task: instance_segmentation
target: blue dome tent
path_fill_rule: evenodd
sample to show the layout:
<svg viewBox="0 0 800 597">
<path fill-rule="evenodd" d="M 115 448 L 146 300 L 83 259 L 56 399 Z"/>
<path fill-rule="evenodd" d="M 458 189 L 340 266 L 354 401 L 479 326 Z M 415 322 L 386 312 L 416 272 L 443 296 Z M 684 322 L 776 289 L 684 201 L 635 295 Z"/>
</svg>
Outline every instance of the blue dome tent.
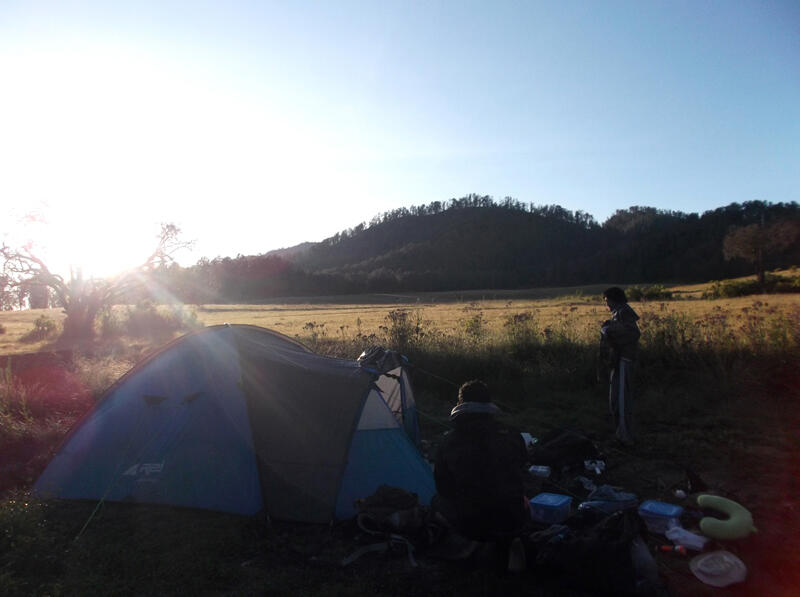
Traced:
<svg viewBox="0 0 800 597">
<path fill-rule="evenodd" d="M 39 497 L 159 503 L 253 515 L 262 513 L 279 520 L 323 522 L 355 516 L 354 499 L 370 496 L 382 483 L 418 493 L 421 503 L 428 504 L 435 491 L 432 472 L 415 446 L 417 432 L 413 396 L 401 356 L 384 350 L 383 358 L 352 361 L 319 356 L 286 336 L 256 326 L 228 325 L 209 327 L 177 339 L 125 374 L 72 430 L 33 488 Z"/>
</svg>

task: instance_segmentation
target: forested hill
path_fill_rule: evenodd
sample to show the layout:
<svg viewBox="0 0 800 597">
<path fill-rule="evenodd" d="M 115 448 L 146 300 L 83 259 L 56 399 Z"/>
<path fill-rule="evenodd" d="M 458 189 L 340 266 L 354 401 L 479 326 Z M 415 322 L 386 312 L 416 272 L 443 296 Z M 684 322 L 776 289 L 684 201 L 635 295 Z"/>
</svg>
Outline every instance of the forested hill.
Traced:
<svg viewBox="0 0 800 597">
<path fill-rule="evenodd" d="M 566 285 L 613 280 L 630 282 L 700 281 L 750 272 L 752 267 L 740 261 L 725 261 L 721 243 L 730 226 L 800 217 L 799 205 L 756 202 L 729 205 L 700 215 L 638 207 L 618 211 L 601 226 L 589 214 L 571 212 L 560 207 L 527 205 L 509 199 L 497 204 L 489 197 L 471 196 L 443 205 L 439 203 L 389 212 L 375 218 L 370 226 L 364 224 L 330 238 L 297 255 L 294 262 L 308 271 L 355 275 L 388 280 L 398 277 L 413 289 L 477 288 Z M 798 256 L 796 251 L 776 256 L 775 264 L 785 264 Z"/>
<path fill-rule="evenodd" d="M 384 216 L 367 228 L 360 226 L 319 243 L 296 257 L 295 263 L 304 269 L 363 279 L 369 287 L 395 287 L 413 290 L 431 289 L 510 288 L 534 284 L 548 285 L 554 280 L 581 279 L 590 273 L 592 265 L 589 256 L 602 248 L 602 234 L 590 218 L 554 207 L 538 208 L 535 212 L 490 204 L 468 207 L 448 208 L 437 211 L 416 209 L 414 213 L 399 210 Z"/>
<path fill-rule="evenodd" d="M 774 204 L 757 201 L 730 205 L 700 214 L 665 211 L 649 207 L 634 207 L 618 211 L 600 226 L 588 213 L 568 211 L 558 206 L 536 206 L 509 199 L 498 202 L 487 196 L 471 195 L 463 198 L 390 211 L 323 241 L 256 256 L 205 260 L 181 272 L 172 272 L 170 284 L 179 296 L 206 288 L 217 296 L 183 297 L 187 300 L 224 300 L 238 302 L 275 296 L 371 292 L 509 288 L 574 285 L 605 282 L 638 283 L 705 281 L 753 273 L 753 265 L 741 259 L 725 260 L 722 241 L 733 226 L 759 225 L 768 226 L 778 222 L 794 222 L 800 229 L 800 207 L 796 202 Z M 766 268 L 800 264 L 800 249 L 797 242 L 764 255 Z"/>
</svg>

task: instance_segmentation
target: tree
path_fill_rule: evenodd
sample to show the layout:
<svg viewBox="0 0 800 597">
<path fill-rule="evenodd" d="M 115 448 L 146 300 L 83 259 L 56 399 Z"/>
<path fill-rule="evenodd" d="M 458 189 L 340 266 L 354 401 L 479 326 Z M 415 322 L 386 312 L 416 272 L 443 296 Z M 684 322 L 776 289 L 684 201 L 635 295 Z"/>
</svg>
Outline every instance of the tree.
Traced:
<svg viewBox="0 0 800 597">
<path fill-rule="evenodd" d="M 27 288 L 28 306 L 32 309 L 45 309 L 49 307 L 50 303 L 50 288 L 41 284 L 29 284 Z"/>
<path fill-rule="evenodd" d="M 7 276 L 0 274 L 0 311 L 8 311 L 13 310 L 16 304 L 16 301 L 11 283 Z"/>
<path fill-rule="evenodd" d="M 154 250 L 140 265 L 110 278 L 84 278 L 80 268 L 71 269 L 68 279 L 53 272 L 41 258 L 36 255 L 31 244 L 16 249 L 3 244 L 0 253 L 3 264 L 2 276 L 9 287 L 21 288 L 33 285 L 43 285 L 52 290 L 57 302 L 64 310 L 65 316 L 62 340 L 87 340 L 93 337 L 95 319 L 100 310 L 115 303 L 126 295 L 144 287 L 149 276 L 152 272 L 173 262 L 175 252 L 192 244 L 180 239 L 180 229 L 172 223 L 164 223 L 161 227 Z"/>
<path fill-rule="evenodd" d="M 793 244 L 798 235 L 798 222 L 789 220 L 782 220 L 766 226 L 762 223 L 730 227 L 723 241 L 723 253 L 726 260 L 740 258 L 755 265 L 758 282 L 762 287 L 765 282 L 764 261 L 766 257 L 779 253 Z"/>
</svg>

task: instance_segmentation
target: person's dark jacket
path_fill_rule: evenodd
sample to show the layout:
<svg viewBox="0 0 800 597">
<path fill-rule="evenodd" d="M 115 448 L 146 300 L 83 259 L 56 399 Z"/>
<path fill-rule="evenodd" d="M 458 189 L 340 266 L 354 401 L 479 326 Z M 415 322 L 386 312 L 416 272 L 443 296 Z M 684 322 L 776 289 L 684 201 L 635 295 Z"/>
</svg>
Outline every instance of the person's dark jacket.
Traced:
<svg viewBox="0 0 800 597">
<path fill-rule="evenodd" d="M 603 341 L 611 348 L 611 358 L 613 363 L 617 363 L 619 358 L 636 359 L 638 343 L 641 334 L 637 323 L 639 316 L 626 302 L 614 308 L 611 319 L 604 322 L 601 329 Z"/>
<path fill-rule="evenodd" d="M 464 412 L 452 418 L 454 429 L 445 437 L 436 454 L 434 472 L 437 491 L 453 511 L 455 519 L 450 521 L 463 533 L 473 538 L 490 537 L 512 532 L 523 526 L 528 517 L 524 493 L 524 480 L 527 452 L 521 434 L 499 426 L 492 414 Z"/>
</svg>

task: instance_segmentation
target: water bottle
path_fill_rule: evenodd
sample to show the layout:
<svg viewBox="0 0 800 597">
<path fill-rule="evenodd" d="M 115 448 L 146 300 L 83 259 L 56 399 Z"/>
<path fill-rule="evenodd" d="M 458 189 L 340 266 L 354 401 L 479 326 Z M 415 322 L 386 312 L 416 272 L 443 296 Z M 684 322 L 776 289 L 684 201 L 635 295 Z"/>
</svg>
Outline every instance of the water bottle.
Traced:
<svg viewBox="0 0 800 597">
<path fill-rule="evenodd" d="M 537 477 L 545 478 L 549 477 L 551 473 L 551 469 L 549 466 L 541 465 L 534 465 L 529 468 L 530 473 Z"/>
</svg>

